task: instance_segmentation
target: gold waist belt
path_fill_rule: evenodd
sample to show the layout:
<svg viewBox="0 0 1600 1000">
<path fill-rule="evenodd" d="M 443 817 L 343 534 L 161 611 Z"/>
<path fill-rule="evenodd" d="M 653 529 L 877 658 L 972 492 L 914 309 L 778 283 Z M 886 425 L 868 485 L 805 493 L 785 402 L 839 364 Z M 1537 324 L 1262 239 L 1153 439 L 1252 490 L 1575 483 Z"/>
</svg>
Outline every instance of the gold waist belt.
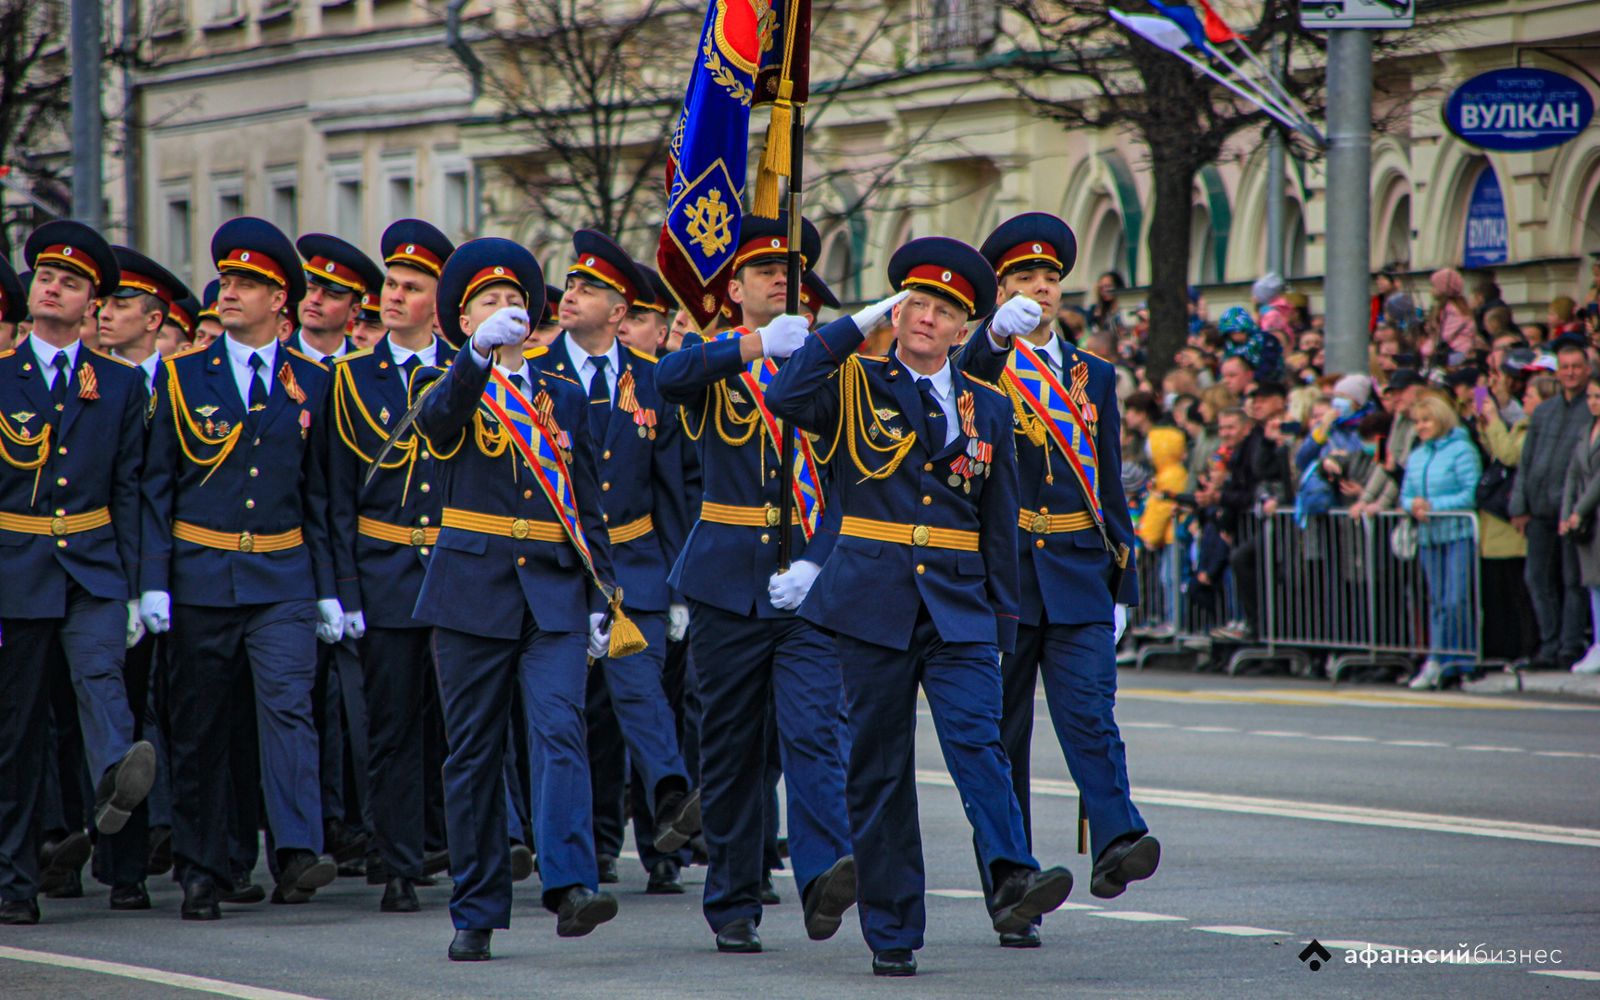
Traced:
<svg viewBox="0 0 1600 1000">
<path fill-rule="evenodd" d="M 842 521 L 841 535 L 912 546 L 975 552 L 979 551 L 979 533 L 975 531 L 934 527 L 923 525 L 905 525 L 845 515 Z"/>
<path fill-rule="evenodd" d="M 0 529 L 17 533 L 59 537 L 95 529 L 111 524 L 111 517 L 108 509 L 103 507 L 94 510 L 72 515 L 47 516 L 0 513 Z"/>
<path fill-rule="evenodd" d="M 363 516 L 358 516 L 358 533 L 363 536 L 395 544 L 414 547 L 429 546 L 436 544 L 440 528 L 436 527 L 406 527 L 387 523 Z"/>
<path fill-rule="evenodd" d="M 779 511 L 775 506 L 751 507 L 721 504 L 707 501 L 703 503 L 701 510 L 701 520 L 727 525 L 757 527 L 777 527 L 780 519 Z"/>
<path fill-rule="evenodd" d="M 303 535 L 300 527 L 277 533 L 228 532 L 218 531 L 181 521 L 174 521 L 172 527 L 173 538 L 209 548 L 247 553 L 270 553 L 293 549 L 303 544 Z"/>
<path fill-rule="evenodd" d="M 1037 535 L 1052 534 L 1078 531 L 1093 528 L 1095 524 L 1093 517 L 1088 511 L 1079 511 L 1071 513 L 1054 515 L 1022 508 L 1019 515 L 1018 526 L 1022 529 Z"/>
<path fill-rule="evenodd" d="M 558 522 L 545 521 L 484 514 L 446 507 L 443 511 L 442 522 L 443 527 L 514 539 L 554 542 L 565 541 L 566 535 Z"/>
</svg>

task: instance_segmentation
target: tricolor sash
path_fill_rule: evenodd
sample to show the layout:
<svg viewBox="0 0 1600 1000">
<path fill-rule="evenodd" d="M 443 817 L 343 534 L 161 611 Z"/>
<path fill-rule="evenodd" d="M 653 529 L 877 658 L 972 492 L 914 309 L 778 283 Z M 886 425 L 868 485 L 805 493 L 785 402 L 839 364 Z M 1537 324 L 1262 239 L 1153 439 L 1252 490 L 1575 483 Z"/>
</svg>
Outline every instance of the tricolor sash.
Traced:
<svg viewBox="0 0 1600 1000">
<path fill-rule="evenodd" d="M 509 432 L 512 444 L 549 502 L 565 534 L 580 556 L 590 576 L 600 585 L 593 566 L 591 554 L 577 511 L 570 473 L 557 442 L 552 440 L 544 419 L 514 385 L 498 369 L 490 369 L 490 379 L 481 398 L 482 405 Z M 609 589 L 602 585 L 601 589 L 609 593 Z"/>
<path fill-rule="evenodd" d="M 1040 420 L 1048 436 L 1066 458 L 1080 486 L 1089 509 L 1097 525 L 1103 525 L 1104 517 L 1098 490 L 1098 460 L 1095 442 L 1087 421 L 1067 391 L 1032 347 L 1020 338 L 1014 338 L 1013 360 L 1004 374 L 1029 410 Z"/>
<path fill-rule="evenodd" d="M 801 515 L 799 523 L 806 541 L 811 539 L 821 521 L 824 505 L 818 465 L 811 442 L 804 434 L 796 431 L 795 465 L 791 472 L 791 487 L 796 506 Z M 740 373 L 740 379 L 751 396 L 775 449 L 782 440 L 782 424 L 770 411 L 765 401 L 765 392 L 778 367 L 771 358 L 762 358 L 751 363 L 748 369 Z M 737 338 L 747 332 L 744 328 L 724 332 L 715 339 Z"/>
</svg>

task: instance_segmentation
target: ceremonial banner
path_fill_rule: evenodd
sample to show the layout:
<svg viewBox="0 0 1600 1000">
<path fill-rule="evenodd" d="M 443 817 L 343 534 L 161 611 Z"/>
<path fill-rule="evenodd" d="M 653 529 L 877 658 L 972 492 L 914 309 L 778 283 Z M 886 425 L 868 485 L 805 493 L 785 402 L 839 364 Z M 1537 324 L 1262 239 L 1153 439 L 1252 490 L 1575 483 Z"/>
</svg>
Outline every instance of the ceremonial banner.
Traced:
<svg viewBox="0 0 1600 1000">
<path fill-rule="evenodd" d="M 772 16 L 768 0 L 710 0 L 681 114 L 671 139 L 666 173 L 668 212 L 658 246 L 657 262 L 662 278 L 702 332 L 716 322 L 730 263 L 738 247 L 742 200 L 746 183 L 750 110 L 765 43 L 770 45 Z"/>
<path fill-rule="evenodd" d="M 761 63 L 756 80 L 754 108 L 771 106 L 772 110 L 760 163 L 751 214 L 767 218 L 777 218 L 779 213 L 778 177 L 791 177 L 793 154 L 791 136 L 794 108 L 805 104 L 809 97 L 809 56 L 811 25 L 811 0 L 777 0 L 773 7 L 770 40 L 764 46 Z"/>
</svg>

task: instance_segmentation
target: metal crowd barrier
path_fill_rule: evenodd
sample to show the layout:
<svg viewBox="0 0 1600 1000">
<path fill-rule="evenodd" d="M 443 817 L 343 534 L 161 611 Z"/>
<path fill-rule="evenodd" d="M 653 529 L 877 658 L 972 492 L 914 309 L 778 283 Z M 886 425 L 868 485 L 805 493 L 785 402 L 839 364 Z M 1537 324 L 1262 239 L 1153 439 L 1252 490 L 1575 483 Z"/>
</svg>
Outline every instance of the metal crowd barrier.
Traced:
<svg viewBox="0 0 1600 1000">
<path fill-rule="evenodd" d="M 1395 528 L 1418 523 L 1398 510 L 1355 519 L 1342 512 L 1312 516 L 1302 528 L 1292 512 L 1242 517 L 1235 552 L 1255 540 L 1255 586 L 1257 591 L 1255 633 L 1230 656 L 1226 670 L 1232 675 L 1257 662 L 1287 660 L 1309 674 L 1313 655 L 1326 656 L 1329 679 L 1338 682 L 1356 667 L 1409 671 L 1419 656 L 1474 668 L 1482 662 L 1482 615 L 1478 521 L 1475 511 L 1432 514 L 1430 523 L 1453 543 L 1419 543 L 1409 552 L 1395 550 Z M 1193 581 L 1183 553 L 1170 547 L 1140 554 L 1141 608 L 1134 625 L 1139 668 L 1152 658 L 1211 647 L 1210 627 L 1245 616 L 1231 572 L 1220 615 L 1190 601 L 1182 581 Z"/>
<path fill-rule="evenodd" d="M 1141 604 L 1130 621 L 1130 632 L 1138 647 L 1132 660 L 1140 671 L 1156 658 L 1203 658 L 1212 648 L 1211 630 L 1243 616 L 1232 573 L 1224 566 L 1220 578 L 1202 585 L 1196 577 L 1196 554 L 1192 545 L 1175 543 L 1156 550 L 1141 549 L 1137 552 Z M 1241 519 L 1238 543 L 1254 537 L 1260 528 L 1253 519 Z"/>
</svg>

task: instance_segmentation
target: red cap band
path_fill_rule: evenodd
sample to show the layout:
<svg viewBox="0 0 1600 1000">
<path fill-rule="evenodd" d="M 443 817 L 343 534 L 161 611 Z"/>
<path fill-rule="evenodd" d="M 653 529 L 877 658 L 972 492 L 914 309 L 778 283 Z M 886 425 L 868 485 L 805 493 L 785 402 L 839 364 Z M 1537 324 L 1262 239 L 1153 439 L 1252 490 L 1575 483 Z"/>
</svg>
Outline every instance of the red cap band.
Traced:
<svg viewBox="0 0 1600 1000">
<path fill-rule="evenodd" d="M 242 248 L 235 248 L 223 259 L 217 262 L 219 272 L 233 271 L 253 274 L 264 277 L 284 288 L 288 288 L 288 281 L 281 266 L 267 254 Z"/>
<path fill-rule="evenodd" d="M 443 262 L 425 246 L 413 243 L 399 244 L 393 253 L 385 259 L 385 264 L 406 264 L 420 269 L 436 277 L 441 275 Z"/>
<path fill-rule="evenodd" d="M 1050 265 L 1059 271 L 1065 270 L 1053 244 L 1041 241 L 1022 243 L 1003 254 L 996 268 L 998 276 L 1004 276 L 1008 271 L 1024 264 L 1036 262 Z"/>
<path fill-rule="evenodd" d="M 932 289 L 954 299 L 966 307 L 969 313 L 975 311 L 975 289 L 962 275 L 939 264 L 922 264 L 911 269 L 902 282 L 903 287 L 923 287 Z"/>
<path fill-rule="evenodd" d="M 360 295 L 366 291 L 365 283 L 356 271 L 337 262 L 321 256 L 314 256 L 303 266 L 308 275 L 320 280 L 333 282 Z"/>
<path fill-rule="evenodd" d="M 569 275 L 573 273 L 581 273 L 598 280 L 619 293 L 631 304 L 640 294 L 610 262 L 596 254 L 585 254 L 578 259 L 569 270 Z"/>
<path fill-rule="evenodd" d="M 52 264 L 64 266 L 85 275 L 98 285 L 100 281 L 100 274 L 90 254 L 77 248 L 63 244 L 48 247 L 38 254 L 35 260 L 35 267 L 45 264 Z"/>
<path fill-rule="evenodd" d="M 510 268 L 496 265 L 482 269 L 467 283 L 463 292 L 460 305 L 464 308 L 467 302 L 480 290 L 490 284 L 497 282 L 509 283 L 523 293 L 525 301 L 527 293 Z"/>
</svg>

